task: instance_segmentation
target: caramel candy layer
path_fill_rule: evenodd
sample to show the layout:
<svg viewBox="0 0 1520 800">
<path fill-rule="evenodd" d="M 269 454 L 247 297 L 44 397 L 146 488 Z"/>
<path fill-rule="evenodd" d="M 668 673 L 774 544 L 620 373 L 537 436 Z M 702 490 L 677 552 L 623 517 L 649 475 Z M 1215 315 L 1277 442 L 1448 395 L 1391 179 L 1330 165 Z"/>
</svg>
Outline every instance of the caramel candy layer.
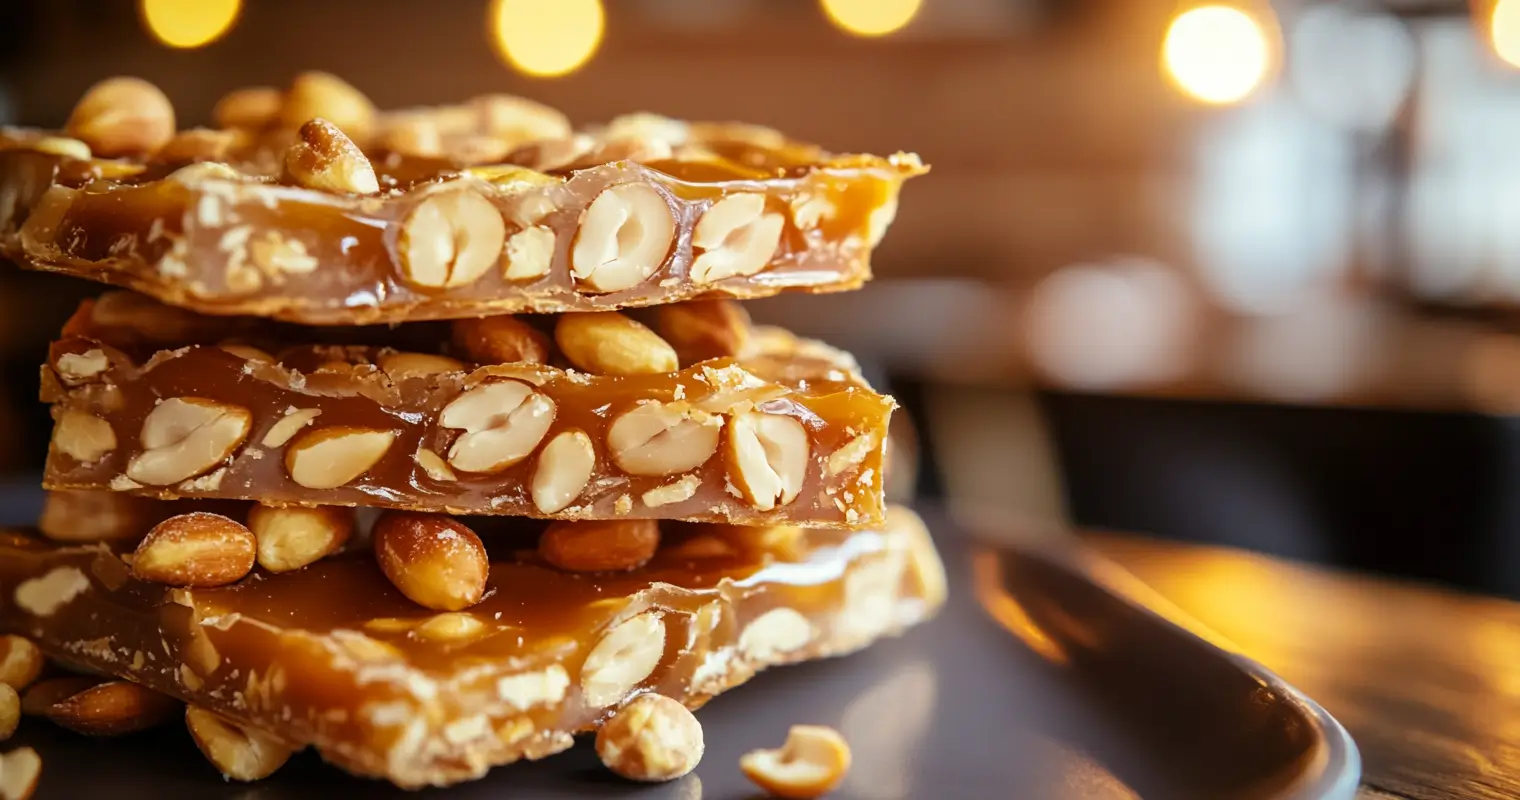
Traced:
<svg viewBox="0 0 1520 800">
<path fill-rule="evenodd" d="M 368 555 L 328 559 L 299 572 L 256 575 L 218 589 L 174 590 L 134 580 L 120 557 L 105 546 L 66 547 L 21 534 L 0 534 L 0 626 L 27 636 L 53 657 L 130 680 L 207 708 L 296 745 L 314 745 L 326 759 L 356 774 L 383 777 L 405 787 L 447 784 L 478 777 L 493 765 L 560 752 L 629 697 L 652 690 L 695 708 L 768 666 L 846 653 L 929 617 L 943 600 L 943 572 L 923 525 L 911 511 L 895 507 L 880 530 L 851 533 L 784 528 L 737 531 L 719 525 L 674 527 L 652 562 L 634 572 L 591 576 L 559 572 L 527 551 L 493 558 L 487 599 L 467 612 L 436 614 L 421 609 L 394 590 Z"/>
<path fill-rule="evenodd" d="M 53 404 L 55 427 L 45 480 L 49 489 L 111 489 L 167 499 L 182 497 L 255 500 L 269 504 L 374 506 L 444 512 L 577 519 L 651 518 L 765 524 L 780 522 L 858 529 L 882 520 L 882 451 L 893 400 L 872 391 L 827 349 L 803 343 L 741 359 L 713 359 L 670 373 L 603 377 L 527 362 L 470 367 L 439 356 L 371 347 L 290 346 L 271 355 L 242 346 L 196 345 L 158 352 L 139 365 L 127 352 L 98 340 L 73 336 L 55 343 L 44 371 L 43 399 Z"/>
<path fill-rule="evenodd" d="M 925 170 L 915 156 L 835 156 L 758 127 L 667 121 L 610 137 L 605 132 L 522 142 L 492 163 L 469 166 L 468 154 L 404 155 L 379 136 L 362 151 L 284 132 L 205 131 L 228 136 L 218 148 L 165 148 L 156 155 L 114 160 L 91 158 L 84 144 L 29 131 L 0 132 L 0 254 L 23 265 L 126 286 L 172 304 L 214 314 L 263 316 L 314 324 L 344 324 L 648 306 L 700 296 L 754 298 L 794 289 L 815 292 L 851 290 L 870 278 L 869 254 L 894 218 L 901 182 Z M 278 144 L 293 143 L 282 159 Z"/>
</svg>

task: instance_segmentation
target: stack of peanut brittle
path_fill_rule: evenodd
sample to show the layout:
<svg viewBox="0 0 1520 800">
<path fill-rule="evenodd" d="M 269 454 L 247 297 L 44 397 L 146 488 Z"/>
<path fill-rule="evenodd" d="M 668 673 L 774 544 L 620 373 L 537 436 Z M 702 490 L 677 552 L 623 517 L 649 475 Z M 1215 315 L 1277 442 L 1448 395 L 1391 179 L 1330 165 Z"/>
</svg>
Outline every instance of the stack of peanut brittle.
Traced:
<svg viewBox="0 0 1520 800">
<path fill-rule="evenodd" d="M 263 779 L 308 745 L 337 767 L 409 788 L 474 780 L 496 765 L 558 753 L 587 731 L 606 765 L 634 780 L 668 780 L 687 773 L 702 755 L 701 726 L 690 711 L 766 667 L 850 652 L 928 618 L 944 600 L 944 575 L 926 531 L 910 510 L 885 504 L 882 488 L 891 400 L 870 388 L 847 353 L 751 322 L 736 298 L 855 289 L 869 278 L 869 254 L 893 218 L 901 182 L 925 171 L 915 156 L 837 156 L 759 126 L 689 123 L 642 113 L 577 130 L 557 110 L 513 96 L 484 96 L 459 105 L 385 112 L 335 76 L 308 72 L 287 88 L 236 90 L 215 108 L 216 128 L 177 129 L 172 103 L 152 84 L 121 77 L 95 85 L 60 132 L 0 129 L 0 255 L 20 265 L 118 286 L 81 306 L 51 347 L 41 384 L 54 421 L 40 530 L 0 532 L 0 734 L 13 729 L 18 707 L 87 734 L 129 733 L 181 715 L 210 763 L 233 780 Z M 787 750 L 754 752 L 743 768 L 770 792 L 811 797 L 836 783 L 848 753 L 828 730 L 799 726 Z M 42 769 L 33 750 L 0 756 L 0 797 L 27 796 Z"/>
</svg>

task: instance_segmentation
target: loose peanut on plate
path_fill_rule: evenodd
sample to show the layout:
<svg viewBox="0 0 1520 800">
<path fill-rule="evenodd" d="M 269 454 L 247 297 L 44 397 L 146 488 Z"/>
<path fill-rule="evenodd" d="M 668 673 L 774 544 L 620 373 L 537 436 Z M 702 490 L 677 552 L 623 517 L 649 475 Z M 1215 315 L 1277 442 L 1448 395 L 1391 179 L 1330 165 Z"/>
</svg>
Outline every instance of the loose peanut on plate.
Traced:
<svg viewBox="0 0 1520 800">
<path fill-rule="evenodd" d="M 248 526 L 257 541 L 257 560 L 259 565 L 272 572 L 283 572 L 301 568 L 337 551 L 351 538 L 354 528 L 354 512 L 352 508 L 333 506 L 307 507 L 274 507 L 258 504 L 249 511 Z"/>
<path fill-rule="evenodd" d="M 709 300 L 660 305 L 655 311 L 655 329 L 675 350 L 683 366 L 709 359 L 727 357 L 734 358 L 747 356 L 753 348 L 749 315 L 738 302 L 730 300 Z"/>
<path fill-rule="evenodd" d="M 595 374 L 616 375 L 656 374 L 676 371 L 679 367 L 675 350 L 657 334 L 642 324 L 620 313 L 619 312 L 566 313 L 560 317 L 555 328 L 555 340 L 567 359 L 577 367 Z"/>
<path fill-rule="evenodd" d="M 770 794 L 782 798 L 816 798 L 836 788 L 848 771 L 851 758 L 848 744 L 837 731 L 825 726 L 797 725 L 791 727 L 783 748 L 769 750 L 761 749 L 748 752 L 740 760 L 740 768 L 748 778 Z"/>
<path fill-rule="evenodd" d="M 251 531 L 242 524 L 223 516 L 207 512 L 192 512 L 169 518 L 155 526 L 137 547 L 132 560 L 132 572 L 139 579 L 173 586 L 212 587 L 232 583 L 243 578 L 252 570 L 256 558 L 257 542 Z"/>
<path fill-rule="evenodd" d="M 0 755 L 0 800 L 28 800 L 35 791 L 42 767 L 42 760 L 35 750 L 29 747 L 22 747 Z"/>
<path fill-rule="evenodd" d="M 540 537 L 537 549 L 550 564 L 567 571 L 586 572 L 631 570 L 640 567 L 653 557 L 659 542 L 658 522 L 651 519 L 623 519 L 598 521 L 559 521 L 550 524 Z"/>
<path fill-rule="evenodd" d="M 482 318 L 455 320 L 451 325 L 451 337 L 454 345 L 465 358 L 480 364 L 531 363 L 541 364 L 547 362 L 549 355 L 548 337 L 524 322 L 510 315 L 497 315 Z"/>
<path fill-rule="evenodd" d="M 109 158 L 119 156 L 151 153 L 169 141 L 175 135 L 176 125 L 173 107 L 166 95 L 154 85 L 141 79 L 130 77 L 115 77 L 99 82 L 89 89 L 74 108 L 65 127 L 67 134 L 86 143 L 100 156 Z"/>
<path fill-rule="evenodd" d="M 703 730 L 695 716 L 682 703 L 659 694 L 648 693 L 637 696 L 619 709 L 599 728 L 595 741 L 595 748 L 602 763 L 618 775 L 633 780 L 651 782 L 670 781 L 688 774 L 699 764 L 704 751 Z"/>
<path fill-rule="evenodd" d="M 295 183 L 304 187 L 342 193 L 370 194 L 380 190 L 376 174 L 368 158 L 335 124 L 317 117 L 303 124 L 298 132 L 299 138 L 285 153 L 284 161 L 286 172 Z"/>
<path fill-rule="evenodd" d="M 127 681 L 109 681 L 95 685 L 56 702 L 45 712 L 47 717 L 56 724 L 75 732 L 92 736 L 115 736 L 147 729 L 162 724 L 178 710 L 179 702 L 168 696 Z"/>
<path fill-rule="evenodd" d="M 584 213 L 571 250 L 571 272 L 578 281 L 594 291 L 613 292 L 631 288 L 648 279 L 664 263 L 674 239 L 675 221 L 669 206 L 663 196 L 648 184 L 628 183 L 607 188 L 595 199 Z"/>
<path fill-rule="evenodd" d="M 241 781 L 253 781 L 265 778 L 277 771 L 295 751 L 279 740 L 261 732 L 238 725 L 208 710 L 193 705 L 186 708 L 185 718 L 187 727 L 197 746 L 207 758 L 226 778 Z"/>
<path fill-rule="evenodd" d="M 393 511 L 384 513 L 376 522 L 373 531 L 373 544 L 379 565 L 391 582 L 407 597 L 422 606 L 443 611 L 457 611 L 478 603 L 484 594 L 489 573 L 489 564 L 484 545 L 476 534 L 462 523 L 443 515 Z"/>
</svg>

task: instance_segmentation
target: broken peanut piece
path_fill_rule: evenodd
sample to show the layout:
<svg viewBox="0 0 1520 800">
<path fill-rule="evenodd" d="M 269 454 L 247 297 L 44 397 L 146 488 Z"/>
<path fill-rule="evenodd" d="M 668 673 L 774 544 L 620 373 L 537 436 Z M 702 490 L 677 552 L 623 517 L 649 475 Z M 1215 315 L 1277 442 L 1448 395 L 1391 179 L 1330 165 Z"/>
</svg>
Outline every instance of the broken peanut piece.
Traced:
<svg viewBox="0 0 1520 800">
<path fill-rule="evenodd" d="M 0 800 L 28 800 L 35 792 L 42 768 L 42 761 L 36 751 L 30 747 L 22 747 L 0 755 Z"/>
<path fill-rule="evenodd" d="M 441 613 L 420 607 L 389 580 L 374 555 L 355 550 L 319 560 L 305 568 L 220 587 L 182 591 L 99 568 L 100 548 L 59 545 L 26 535 L 0 533 L 0 585 L 13 586 L 54 573 L 71 573 L 84 581 L 72 601 L 40 617 L 15 604 L 0 604 L 0 627 L 34 630 L 41 650 L 66 656 L 79 666 L 136 681 L 89 684 L 61 703 L 102 730 L 120 730 L 123 716 L 79 713 L 138 684 L 188 702 L 187 725 L 216 767 L 237 780 L 268 774 L 293 747 L 314 746 L 325 760 L 357 774 L 382 777 L 410 789 L 477 778 L 493 765 L 549 755 L 572 746 L 574 735 L 606 725 L 599 751 L 627 774 L 650 780 L 683 772 L 698 756 L 691 721 L 651 694 L 694 708 L 771 666 L 842 654 L 916 623 L 934 612 L 908 571 L 911 545 L 897 528 L 856 532 L 801 529 L 779 550 L 766 543 L 765 528 L 738 535 L 725 526 L 666 524 L 664 544 L 645 565 L 629 571 L 571 574 L 547 564 L 535 553 L 502 547 L 489 565 L 480 601 L 466 611 Z M 532 522 L 494 520 L 492 535 L 519 541 L 537 528 Z M 729 546 L 695 557 L 687 544 L 716 538 Z M 120 658 L 120 652 L 156 653 L 141 660 Z M 111 651 L 90 644 L 110 636 Z"/>
<path fill-rule="evenodd" d="M 795 725 L 790 728 L 786 742 L 780 749 L 750 751 L 740 759 L 740 768 L 751 781 L 773 796 L 801 800 L 819 797 L 835 789 L 848 772 L 851 756 L 848 744 L 838 732 L 826 726 Z"/>
<path fill-rule="evenodd" d="M 0 683 L 19 691 L 26 689 L 39 677 L 44 666 L 44 658 L 40 650 L 29 640 L 17 635 L 4 635 L 0 640 Z"/>
<path fill-rule="evenodd" d="M 19 724 L 21 717 L 21 700 L 16 690 L 7 684 L 0 684 L 0 741 L 8 740 L 13 736 Z"/>
<path fill-rule="evenodd" d="M 702 727 L 690 710 L 676 700 L 654 693 L 647 693 L 636 697 L 620 708 L 599 728 L 595 740 L 595 748 L 602 763 L 618 775 L 635 781 L 662 782 L 677 779 L 691 772 L 701 760 L 704 750 Z"/>
</svg>

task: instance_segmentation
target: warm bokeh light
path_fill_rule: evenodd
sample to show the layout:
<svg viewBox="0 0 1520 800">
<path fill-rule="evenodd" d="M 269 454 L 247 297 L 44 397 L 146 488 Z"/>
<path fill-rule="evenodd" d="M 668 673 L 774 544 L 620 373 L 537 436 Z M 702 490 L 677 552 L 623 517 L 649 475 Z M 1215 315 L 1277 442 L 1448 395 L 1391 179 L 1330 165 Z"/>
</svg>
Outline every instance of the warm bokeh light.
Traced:
<svg viewBox="0 0 1520 800">
<path fill-rule="evenodd" d="M 887 35 L 907 25 L 918 12 L 923 0 L 821 0 L 822 9 L 836 26 L 851 34 L 870 37 Z"/>
<path fill-rule="evenodd" d="M 1490 20 L 1490 36 L 1496 54 L 1504 61 L 1514 66 L 1520 67 L 1520 0 L 1498 0 L 1493 7 Z"/>
<path fill-rule="evenodd" d="M 499 53 L 509 65 L 529 75 L 540 77 L 555 77 L 571 73 L 587 62 L 598 48 L 603 35 L 605 19 L 601 0 L 493 0 L 489 13 L 492 36 Z"/>
<path fill-rule="evenodd" d="M 1181 12 L 1170 24 L 1164 41 L 1162 55 L 1165 69 L 1177 86 L 1188 95 L 1206 103 L 1225 104 L 1237 102 L 1249 95 L 1266 77 L 1271 59 L 1271 48 L 1268 31 L 1263 22 L 1239 8 L 1222 5 L 1205 5 Z"/>
<path fill-rule="evenodd" d="M 210 43 L 221 37 L 234 25 L 240 12 L 241 0 L 141 0 L 139 8 L 144 24 L 150 33 L 163 44 L 176 48 L 196 48 Z"/>
</svg>

